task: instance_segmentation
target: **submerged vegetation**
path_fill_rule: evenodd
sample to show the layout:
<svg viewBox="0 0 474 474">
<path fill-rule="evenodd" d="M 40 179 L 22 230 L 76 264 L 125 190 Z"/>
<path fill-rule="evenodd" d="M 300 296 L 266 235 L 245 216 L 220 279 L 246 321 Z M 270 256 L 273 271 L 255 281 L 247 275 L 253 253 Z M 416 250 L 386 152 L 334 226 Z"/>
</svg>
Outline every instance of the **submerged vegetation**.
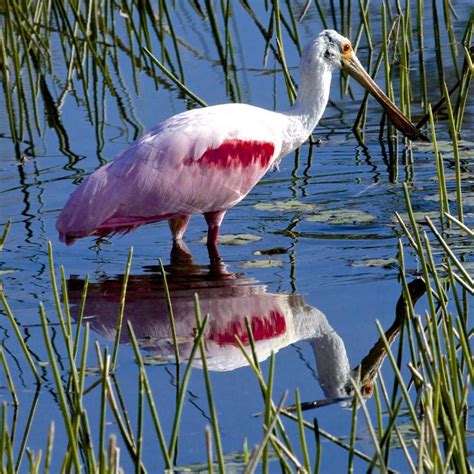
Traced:
<svg viewBox="0 0 474 474">
<path fill-rule="evenodd" d="M 25 418 L 11 355 L 0 348 L 0 386 L 12 399 L 3 402 L 0 414 L 0 464 L 2 472 L 52 472 L 54 465 L 64 472 L 119 472 L 125 458 L 141 473 L 153 469 L 142 459 L 146 446 L 152 444 L 160 455 L 159 465 L 175 471 L 270 471 L 269 463 L 278 463 L 282 471 L 318 472 L 327 442 L 337 445 L 347 460 L 347 470 L 392 471 L 393 450 L 401 451 L 406 472 L 472 472 L 472 414 L 474 370 L 472 351 L 472 297 L 474 281 L 465 257 L 452 243 L 453 234 L 473 239 L 473 216 L 463 210 L 468 192 L 462 178 L 469 164 L 463 156 L 464 121 L 474 69 L 472 40 L 474 13 L 463 21 L 463 34 L 455 33 L 456 12 L 449 1 L 383 2 L 379 16 L 371 15 L 369 1 L 321 2 L 265 1 L 264 15 L 259 16 L 248 1 L 183 1 L 188 15 L 194 15 L 210 33 L 217 58 L 212 65 L 222 68 L 226 96 L 235 102 L 243 99 L 236 41 L 235 10 L 241 9 L 261 36 L 264 65 L 273 60 L 284 78 L 289 103 L 294 100 L 296 85 L 284 54 L 290 48 L 302 51 L 301 27 L 307 14 L 318 15 L 323 25 L 352 38 L 354 48 L 366 49 L 368 69 L 413 121 L 426 130 L 432 144 L 409 144 L 383 119 L 378 137 L 387 151 L 392 181 L 398 182 L 399 154 L 403 165 L 417 168 L 412 157 L 418 146 L 431 154 L 437 170 L 439 211 L 431 218 L 413 211 L 411 204 L 412 178 L 407 171 L 403 185 L 406 209 L 396 214 L 402 314 L 395 332 L 384 331 L 378 322 L 378 351 L 386 357 L 391 376 L 389 381 L 374 363 L 369 378 L 362 362 L 354 371 L 346 399 L 331 402 L 348 402 L 353 416 L 345 438 L 329 433 L 318 423 L 317 410 L 307 417 L 296 391 L 296 405 L 288 410 L 286 394 L 274 393 L 276 360 L 272 353 L 266 374 L 260 367 L 250 323 L 244 340 L 235 338 L 261 390 L 261 443 L 251 448 L 242 437 L 242 451 L 230 454 L 224 451 L 215 399 L 206 356 L 207 314 L 203 314 L 196 294 L 194 335 L 188 356 L 183 360 L 173 312 L 173 294 L 166 284 L 166 272 L 162 265 L 174 357 L 175 406 L 161 406 L 150 378 L 150 366 L 132 326 L 124 317 L 133 249 L 129 254 L 121 284 L 120 303 L 112 343 L 105 346 L 93 343 L 84 310 L 88 296 L 88 277 L 84 281 L 79 306 L 71 308 L 64 267 L 55 268 L 52 246 L 48 248 L 51 289 L 55 304 L 55 315 L 47 314 L 42 304 L 38 307 L 47 361 L 40 360 L 30 348 L 17 315 L 10 308 L 7 292 L 0 287 L 0 309 L 23 352 L 19 356 L 33 379 L 29 384 L 36 394 Z M 127 104 L 129 90 L 140 91 L 141 74 L 153 80 L 159 95 L 161 88 L 174 88 L 187 107 L 206 106 L 189 81 L 183 54 L 201 54 L 179 36 L 178 2 L 135 0 L 128 2 L 112 1 L 11 0 L 0 2 L 0 68 L 12 149 L 19 161 L 34 157 L 46 125 L 56 132 L 59 150 L 67 156 L 72 169 L 79 162 L 61 115 L 67 101 L 84 110 L 94 129 L 99 164 L 103 162 L 105 103 L 114 103 L 133 140 L 141 131 L 141 125 Z M 203 435 L 206 444 L 201 465 L 180 466 L 179 456 L 182 413 L 194 364 L 198 362 L 207 394 L 209 427 Z M 35 419 L 39 396 L 46 388 L 54 392 L 64 426 L 64 451 L 55 450 L 55 424 L 46 429 L 43 450 L 29 449 L 29 434 Z M 405 260 L 415 254 L 419 273 L 426 286 L 426 311 L 418 315 Z M 135 380 L 121 380 L 116 371 L 120 341 L 127 334 L 136 360 Z M 352 129 L 363 146 L 368 106 L 366 94 Z M 437 78 L 427 77 L 426 29 L 433 35 Z M 136 383 L 136 404 L 126 406 L 120 386 Z M 66 352 L 59 354 L 51 344 L 52 333 L 61 340 Z M 326 220 L 343 218 L 341 224 L 348 223 L 344 212 L 331 211 Z M 341 94 L 352 94 L 350 83 L 343 77 L 340 82 Z M 358 442 L 361 426 L 367 430 L 371 445 Z M 8 244 L 9 223 L 0 236 L 0 250 Z M 431 10 L 434 24 L 426 24 L 424 11 Z M 273 201 L 281 212 L 289 207 L 288 202 Z M 437 137 L 449 133 L 448 148 Z M 162 418 L 171 418 L 170 431 L 164 428 Z M 153 440 L 144 429 L 145 422 L 152 426 Z M 454 171 L 454 182 L 448 180 L 447 167 Z M 307 162 L 315 146 L 312 139 Z M 398 334 L 400 345 L 391 346 Z M 444 73 L 449 64 L 450 78 Z"/>
</svg>

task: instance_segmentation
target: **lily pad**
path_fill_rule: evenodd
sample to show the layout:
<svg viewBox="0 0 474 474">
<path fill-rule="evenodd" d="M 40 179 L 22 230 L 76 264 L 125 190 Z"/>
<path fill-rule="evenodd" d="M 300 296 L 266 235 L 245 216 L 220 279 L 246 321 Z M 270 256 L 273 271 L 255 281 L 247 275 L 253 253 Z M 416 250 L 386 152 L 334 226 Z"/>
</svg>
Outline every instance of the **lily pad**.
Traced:
<svg viewBox="0 0 474 474">
<path fill-rule="evenodd" d="M 368 212 L 354 209 L 330 209 L 319 212 L 305 219 L 310 222 L 318 222 L 332 224 L 350 225 L 357 224 L 367 224 L 375 221 L 377 218 Z"/>
<path fill-rule="evenodd" d="M 218 243 L 224 245 L 243 245 L 258 241 L 263 237 L 252 234 L 224 234 L 219 236 Z M 208 237 L 203 237 L 197 242 L 202 243 L 206 243 Z"/>
<path fill-rule="evenodd" d="M 462 262 L 462 264 L 463 268 L 467 271 L 469 275 L 473 276 L 474 274 L 474 261 L 469 261 L 467 262 Z"/>
<path fill-rule="evenodd" d="M 256 209 L 261 210 L 275 212 L 310 212 L 314 210 L 316 206 L 314 204 L 306 203 L 296 200 L 290 200 L 288 201 L 274 201 L 258 203 L 254 206 Z"/>
<path fill-rule="evenodd" d="M 367 259 L 357 262 L 353 262 L 350 266 L 357 267 L 374 267 L 389 268 L 393 268 L 397 267 L 398 263 L 399 263 L 397 259 L 393 258 L 376 258 L 372 259 Z"/>
<path fill-rule="evenodd" d="M 275 255 L 279 255 L 286 254 L 289 250 L 285 247 L 274 247 L 274 248 L 258 250 L 254 252 L 254 255 L 269 255 L 267 256 Z"/>
<path fill-rule="evenodd" d="M 463 205 L 468 206 L 474 206 L 474 193 L 470 193 L 464 192 L 462 198 Z M 440 201 L 440 195 L 436 194 L 432 196 L 426 196 L 423 198 L 427 201 L 438 202 Z M 450 192 L 447 196 L 449 201 L 456 201 L 457 197 L 455 192 Z"/>
<path fill-rule="evenodd" d="M 239 452 L 227 453 L 223 455 L 224 467 L 225 472 L 234 473 L 244 472 L 250 459 L 247 448 L 245 452 Z M 176 466 L 174 470 L 179 473 L 198 473 L 209 472 L 209 463 L 197 463 L 193 464 L 181 465 Z M 274 461 L 278 458 L 274 450 L 269 445 L 268 454 L 268 461 Z M 213 471 L 219 471 L 219 467 L 217 463 L 213 463 Z"/>
<path fill-rule="evenodd" d="M 458 148 L 461 154 L 466 154 L 470 153 L 470 156 L 473 156 L 474 143 L 466 140 L 458 140 Z M 434 152 L 433 143 L 429 142 L 412 142 L 411 147 L 417 151 L 426 152 Z M 442 140 L 437 140 L 437 145 L 438 151 L 444 154 L 453 153 L 453 145 L 452 141 Z"/>
<path fill-rule="evenodd" d="M 433 211 L 414 211 L 414 217 L 416 222 L 425 222 L 425 218 L 426 216 L 430 218 L 432 220 L 439 218 L 439 212 Z M 400 216 L 405 224 L 409 224 L 410 223 L 410 219 L 408 213 L 399 213 Z M 398 223 L 398 218 L 394 215 L 393 214 L 392 219 L 393 223 Z"/>
<path fill-rule="evenodd" d="M 169 358 L 165 358 L 156 356 L 144 356 L 146 357 L 142 357 L 144 364 L 148 366 L 158 366 L 167 365 L 171 363 L 173 361 Z"/>
<path fill-rule="evenodd" d="M 85 372 L 86 375 L 91 376 L 101 375 L 102 372 L 100 368 L 98 367 L 86 367 Z"/>
<path fill-rule="evenodd" d="M 465 172 L 461 172 L 461 179 L 463 183 L 467 183 L 472 182 L 474 181 L 474 173 L 472 172 L 467 171 Z M 445 176 L 445 180 L 446 182 L 450 182 L 455 181 L 457 177 L 455 173 L 446 173 Z M 434 176 L 429 180 L 432 181 L 438 182 L 438 176 Z"/>
<path fill-rule="evenodd" d="M 255 268 L 263 268 L 282 267 L 283 265 L 283 261 L 279 259 L 270 259 L 266 260 L 250 260 L 243 263 L 239 265 L 239 267 L 244 269 Z"/>
</svg>

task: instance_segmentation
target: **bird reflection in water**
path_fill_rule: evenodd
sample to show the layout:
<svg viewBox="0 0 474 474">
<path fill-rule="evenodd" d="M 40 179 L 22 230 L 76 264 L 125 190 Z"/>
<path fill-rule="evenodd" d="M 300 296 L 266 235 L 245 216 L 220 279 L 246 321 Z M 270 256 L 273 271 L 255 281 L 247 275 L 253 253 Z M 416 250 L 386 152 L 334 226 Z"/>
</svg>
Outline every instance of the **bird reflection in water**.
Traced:
<svg viewBox="0 0 474 474">
<path fill-rule="evenodd" d="M 353 397 L 353 381 L 356 380 L 364 397 L 371 397 L 374 380 L 386 354 L 385 346 L 380 338 L 356 367 L 351 369 L 344 343 L 320 310 L 306 303 L 302 295 L 270 293 L 266 286 L 251 278 L 232 272 L 222 263 L 204 266 L 194 264 L 189 253 L 175 247 L 171 265 L 165 267 L 172 305 L 181 360 L 186 361 L 193 347 L 196 323 L 193 294 L 198 293 L 202 314 L 209 314 L 205 335 L 206 357 L 209 370 L 220 371 L 233 370 L 248 364 L 236 342 L 236 336 L 248 347 L 249 341 L 246 323 L 247 318 L 252 331 L 258 360 L 262 361 L 290 344 L 306 341 L 310 344 L 314 353 L 319 382 L 326 399 L 303 404 L 304 410 L 334 403 L 349 404 Z M 159 267 L 147 267 L 148 274 L 129 276 L 124 316 L 124 323 L 130 320 L 142 351 L 146 352 L 145 361 L 154 364 L 175 362 L 175 354 L 162 276 Z M 89 321 L 92 329 L 106 339 L 114 340 L 123 279 L 122 275 L 111 279 L 89 284 L 85 309 L 85 321 Z M 395 321 L 385 334 L 389 344 L 395 339 L 405 318 L 405 301 L 401 296 L 397 304 Z M 72 276 L 68 283 L 70 302 L 78 307 L 84 282 Z M 424 280 L 418 279 L 410 283 L 409 288 L 413 303 L 425 293 Z M 129 343 L 128 331 L 123 330 L 120 343 Z M 193 365 L 200 367 L 202 362 L 196 358 Z"/>
</svg>

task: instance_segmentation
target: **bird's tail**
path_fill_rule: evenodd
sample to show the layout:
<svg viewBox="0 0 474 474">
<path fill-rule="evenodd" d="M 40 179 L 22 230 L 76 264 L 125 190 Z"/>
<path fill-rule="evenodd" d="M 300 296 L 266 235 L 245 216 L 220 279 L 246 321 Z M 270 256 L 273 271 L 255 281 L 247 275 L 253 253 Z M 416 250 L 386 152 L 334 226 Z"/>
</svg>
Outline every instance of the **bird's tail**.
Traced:
<svg viewBox="0 0 474 474">
<path fill-rule="evenodd" d="M 101 235 L 99 231 L 102 224 L 114 214 L 116 210 L 116 201 L 110 194 L 111 183 L 108 182 L 109 177 L 106 171 L 107 165 L 94 173 L 81 183 L 76 190 L 72 193 L 60 214 L 56 223 L 56 228 L 59 233 L 59 239 L 69 245 L 80 238 L 92 235 Z"/>
</svg>

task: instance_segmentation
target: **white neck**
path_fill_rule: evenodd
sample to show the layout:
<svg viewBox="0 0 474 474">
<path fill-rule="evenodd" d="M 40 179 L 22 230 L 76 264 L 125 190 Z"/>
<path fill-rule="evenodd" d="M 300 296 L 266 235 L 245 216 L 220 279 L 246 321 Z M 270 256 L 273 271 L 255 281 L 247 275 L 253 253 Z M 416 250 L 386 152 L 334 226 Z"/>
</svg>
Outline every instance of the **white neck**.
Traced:
<svg viewBox="0 0 474 474">
<path fill-rule="evenodd" d="M 325 110 L 329 97 L 332 74 L 330 67 L 323 62 L 318 62 L 317 67 L 307 71 L 304 62 L 300 68 L 300 81 L 298 89 L 298 93 L 296 101 L 291 111 L 292 114 L 299 115 L 308 127 L 310 133 L 315 128 Z"/>
<path fill-rule="evenodd" d="M 290 128 L 288 131 L 288 141 L 286 153 L 290 152 L 297 148 L 307 140 L 323 115 L 325 109 L 329 98 L 332 70 L 324 61 L 319 61 L 309 64 L 303 59 L 300 66 L 300 79 L 296 101 L 292 108 L 284 114 L 290 119 Z"/>
</svg>

